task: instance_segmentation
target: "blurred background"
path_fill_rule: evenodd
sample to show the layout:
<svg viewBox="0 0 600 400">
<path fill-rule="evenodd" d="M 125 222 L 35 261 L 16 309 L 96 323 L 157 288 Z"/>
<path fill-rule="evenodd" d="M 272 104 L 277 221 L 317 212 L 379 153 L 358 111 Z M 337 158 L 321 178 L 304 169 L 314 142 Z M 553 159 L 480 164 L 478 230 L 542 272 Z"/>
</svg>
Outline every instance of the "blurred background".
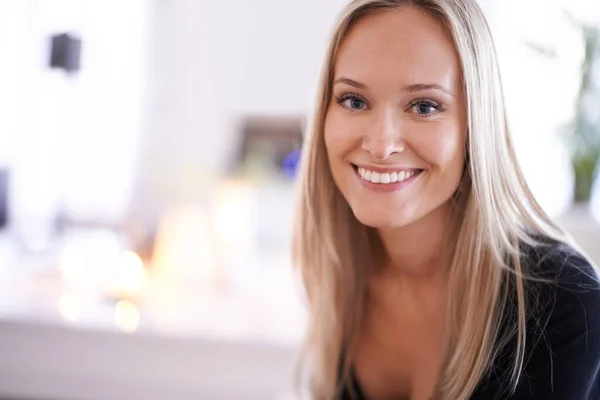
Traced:
<svg viewBox="0 0 600 400">
<path fill-rule="evenodd" d="M 0 399 L 265 399 L 282 400 L 290 397 L 294 363 L 305 325 L 302 291 L 290 267 L 289 244 L 295 172 L 303 128 L 330 26 L 346 0 L 227 0 L 0 0 Z M 600 262 L 600 185 L 595 178 L 600 150 L 600 3 L 594 0 L 481 0 L 495 36 L 503 75 L 511 129 L 526 177 L 544 209 L 563 224 L 596 262 Z"/>
</svg>

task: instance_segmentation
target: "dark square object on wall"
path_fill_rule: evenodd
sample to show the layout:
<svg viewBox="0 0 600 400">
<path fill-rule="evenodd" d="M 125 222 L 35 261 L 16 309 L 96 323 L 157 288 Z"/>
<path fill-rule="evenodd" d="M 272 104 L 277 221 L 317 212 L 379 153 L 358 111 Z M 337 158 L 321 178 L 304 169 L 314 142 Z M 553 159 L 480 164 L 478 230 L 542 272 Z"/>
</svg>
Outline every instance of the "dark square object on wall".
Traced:
<svg viewBox="0 0 600 400">
<path fill-rule="evenodd" d="M 77 72 L 80 68 L 80 62 L 82 42 L 79 38 L 67 33 L 61 33 L 63 34 L 58 34 L 51 37 L 51 48 L 50 67 L 62 69 L 70 73 Z"/>
</svg>

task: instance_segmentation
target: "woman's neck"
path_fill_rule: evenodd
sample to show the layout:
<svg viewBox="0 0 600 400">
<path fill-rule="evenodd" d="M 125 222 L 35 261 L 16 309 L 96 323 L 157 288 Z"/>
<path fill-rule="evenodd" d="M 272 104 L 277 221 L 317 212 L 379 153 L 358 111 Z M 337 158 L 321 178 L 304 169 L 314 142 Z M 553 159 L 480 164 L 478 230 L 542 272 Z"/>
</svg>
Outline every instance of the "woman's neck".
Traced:
<svg viewBox="0 0 600 400">
<path fill-rule="evenodd" d="M 385 254 L 381 261 L 383 265 L 382 272 L 410 280 L 426 280 L 443 275 L 446 265 L 450 263 L 448 248 L 452 222 L 451 217 L 451 206 L 450 201 L 433 211 L 423 218 L 410 225 L 396 229 L 378 229 L 379 248 L 375 254 Z"/>
</svg>

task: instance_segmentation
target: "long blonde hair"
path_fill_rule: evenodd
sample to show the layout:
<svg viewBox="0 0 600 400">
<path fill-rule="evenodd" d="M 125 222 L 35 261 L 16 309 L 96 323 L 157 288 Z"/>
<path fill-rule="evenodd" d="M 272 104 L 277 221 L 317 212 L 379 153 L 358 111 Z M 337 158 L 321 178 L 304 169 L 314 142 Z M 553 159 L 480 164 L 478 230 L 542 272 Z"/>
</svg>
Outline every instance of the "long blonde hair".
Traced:
<svg viewBox="0 0 600 400">
<path fill-rule="evenodd" d="M 348 382 L 352 347 L 361 321 L 366 278 L 372 262 L 368 228 L 358 222 L 334 182 L 329 168 L 324 139 L 324 122 L 331 97 L 334 64 L 341 42 L 357 20 L 368 14 L 410 5 L 425 11 L 441 25 L 453 41 L 459 58 L 467 107 L 467 157 L 463 178 L 454 197 L 454 213 L 457 223 L 450 274 L 444 360 L 437 388 L 437 398 L 456 400 L 468 399 L 509 340 L 518 344 L 512 350 L 512 367 L 506 378 L 510 388 L 515 388 L 523 367 L 526 342 L 526 323 L 530 308 L 524 278 L 526 274 L 519 258 L 519 243 L 537 244 L 533 238 L 537 235 L 568 243 L 570 239 L 542 210 L 530 192 L 519 166 L 508 131 L 500 77 L 491 34 L 483 14 L 475 0 L 354 0 L 342 11 L 334 28 L 322 68 L 315 105 L 307 127 L 299 179 L 300 184 L 293 241 L 294 264 L 299 267 L 308 298 L 310 318 L 301 364 L 304 377 L 308 377 L 311 398 L 325 400 L 334 399 Z M 508 317 L 515 323 L 507 328 L 500 323 Z"/>
</svg>

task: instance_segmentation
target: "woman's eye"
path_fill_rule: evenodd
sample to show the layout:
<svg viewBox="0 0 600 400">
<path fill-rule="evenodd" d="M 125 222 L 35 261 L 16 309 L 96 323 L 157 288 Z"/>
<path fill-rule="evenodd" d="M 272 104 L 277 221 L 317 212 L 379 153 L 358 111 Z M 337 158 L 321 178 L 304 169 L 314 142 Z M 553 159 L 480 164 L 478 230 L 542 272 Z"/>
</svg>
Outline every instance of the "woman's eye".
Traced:
<svg viewBox="0 0 600 400">
<path fill-rule="evenodd" d="M 433 114 L 438 111 L 439 111 L 440 107 L 437 103 L 429 100 L 420 100 L 412 104 L 412 109 L 420 116 L 428 116 Z"/>
<path fill-rule="evenodd" d="M 349 96 L 344 96 L 338 99 L 338 103 L 347 108 L 351 110 L 362 110 L 366 108 L 367 107 L 367 103 L 363 100 L 356 96 L 352 95 L 347 95 Z"/>
</svg>

